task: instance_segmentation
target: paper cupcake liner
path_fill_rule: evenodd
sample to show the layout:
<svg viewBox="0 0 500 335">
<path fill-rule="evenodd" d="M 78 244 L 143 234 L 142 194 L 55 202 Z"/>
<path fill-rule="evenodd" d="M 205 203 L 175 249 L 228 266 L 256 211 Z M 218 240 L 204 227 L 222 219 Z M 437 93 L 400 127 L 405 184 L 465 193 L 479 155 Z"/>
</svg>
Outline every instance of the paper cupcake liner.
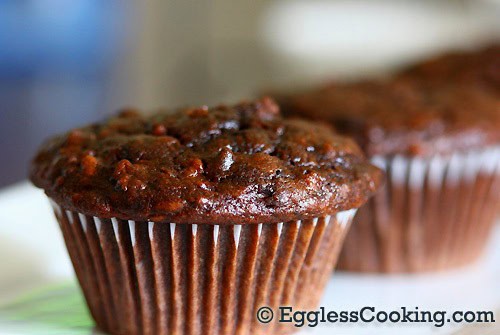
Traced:
<svg viewBox="0 0 500 335">
<path fill-rule="evenodd" d="M 59 222 L 73 264 L 91 313 L 99 328 L 112 334 L 240 335 L 247 334 L 283 334 L 293 332 L 295 327 L 287 328 L 276 322 L 261 325 L 256 317 L 256 311 L 261 307 L 293 306 L 306 309 L 315 308 L 333 268 L 346 232 L 356 210 L 341 212 L 335 215 L 285 223 L 234 225 L 207 225 L 142 222 L 93 217 L 65 210 L 53 203 L 55 213 Z"/>
<path fill-rule="evenodd" d="M 461 266 L 472 262 L 480 256 L 486 244 L 495 220 L 499 213 L 500 193 L 500 146 L 481 151 L 450 155 L 449 157 L 435 156 L 428 159 L 398 156 L 388 157 L 373 157 L 372 162 L 387 171 L 387 179 L 385 187 L 363 207 L 359 210 L 352 228 L 347 235 L 339 261 L 338 269 L 354 271 L 379 272 L 412 272 L 431 271 Z"/>
</svg>

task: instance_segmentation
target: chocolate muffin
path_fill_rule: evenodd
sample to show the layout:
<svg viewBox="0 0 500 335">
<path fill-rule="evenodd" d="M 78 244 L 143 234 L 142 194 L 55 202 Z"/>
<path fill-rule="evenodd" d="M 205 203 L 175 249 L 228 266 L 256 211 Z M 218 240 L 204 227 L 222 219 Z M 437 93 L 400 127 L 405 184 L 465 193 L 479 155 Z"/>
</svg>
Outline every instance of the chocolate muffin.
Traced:
<svg viewBox="0 0 500 335">
<path fill-rule="evenodd" d="M 36 186 L 43 188 L 52 202 L 77 275 L 91 312 L 99 328 L 112 334 L 281 334 L 292 332 L 295 327 L 277 323 L 260 324 L 255 313 L 262 306 L 276 307 L 283 305 L 306 309 L 316 306 L 331 272 L 354 213 L 379 187 L 382 172 L 367 162 L 358 146 L 351 140 L 333 133 L 328 127 L 305 121 L 283 119 L 275 103 L 268 98 L 234 106 L 203 107 L 161 112 L 147 116 L 128 109 L 104 122 L 77 129 L 51 139 L 42 146 L 32 163 L 31 179 Z"/>
<path fill-rule="evenodd" d="M 422 66 L 387 81 L 371 81 L 347 84 L 334 84 L 312 91 L 298 94 L 281 99 L 283 107 L 287 115 L 297 115 L 327 122 L 335 126 L 339 132 L 355 137 L 373 163 L 387 171 L 387 184 L 368 204 L 358 211 L 353 227 L 347 236 L 339 262 L 339 269 L 357 271 L 380 272 L 411 272 L 430 271 L 461 266 L 476 260 L 483 251 L 498 211 L 500 182 L 500 96 L 495 93 L 500 87 L 492 80 L 457 80 L 451 83 L 444 78 L 434 79 L 429 66 Z M 454 75 L 464 78 L 475 72 L 471 66 L 463 70 L 468 73 Z M 441 76 L 440 70 L 434 76 Z"/>
<path fill-rule="evenodd" d="M 422 83 L 429 85 L 439 85 L 453 83 L 459 83 L 477 86 L 484 90 L 490 90 L 500 95 L 500 44 L 495 44 L 482 49 L 474 51 L 457 51 L 449 53 L 429 59 L 403 70 L 398 76 L 400 78 L 413 80 L 417 79 Z"/>
</svg>

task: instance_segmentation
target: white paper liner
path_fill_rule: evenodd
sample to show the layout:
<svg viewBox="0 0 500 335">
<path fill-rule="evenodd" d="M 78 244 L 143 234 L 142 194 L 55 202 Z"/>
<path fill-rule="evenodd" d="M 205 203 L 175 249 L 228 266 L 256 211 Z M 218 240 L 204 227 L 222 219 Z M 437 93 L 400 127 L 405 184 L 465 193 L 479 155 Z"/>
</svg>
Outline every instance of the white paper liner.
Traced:
<svg viewBox="0 0 500 335">
<path fill-rule="evenodd" d="M 436 156 L 426 159 L 419 157 L 412 158 L 398 155 L 389 157 L 378 156 L 372 157 L 372 162 L 388 172 L 386 184 L 368 204 L 361 208 L 347 237 L 339 261 L 339 269 L 354 271 L 381 272 L 411 272 L 430 271 L 461 266 L 474 261 L 480 256 L 499 211 L 500 195 L 500 146 L 482 150 L 454 154 L 450 156 Z"/>
<path fill-rule="evenodd" d="M 288 333 L 297 329 L 274 322 L 266 325 L 258 322 L 255 312 L 261 307 L 295 306 L 302 308 L 316 308 L 339 252 L 343 239 L 356 210 L 345 211 L 332 216 L 276 224 L 208 225 L 143 222 L 115 219 L 103 219 L 65 210 L 52 202 L 58 220 L 77 275 L 91 312 L 99 328 L 112 334 L 242 335 L 251 334 Z"/>
</svg>

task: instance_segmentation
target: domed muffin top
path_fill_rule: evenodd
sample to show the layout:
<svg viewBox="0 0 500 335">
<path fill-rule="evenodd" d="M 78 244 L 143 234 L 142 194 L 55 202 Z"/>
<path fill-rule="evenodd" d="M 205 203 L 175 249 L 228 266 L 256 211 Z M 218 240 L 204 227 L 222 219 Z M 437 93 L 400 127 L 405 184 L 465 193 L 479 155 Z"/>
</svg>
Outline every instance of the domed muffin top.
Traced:
<svg viewBox="0 0 500 335">
<path fill-rule="evenodd" d="M 434 57 L 409 67 L 401 72 L 398 77 L 402 78 L 417 79 L 430 85 L 446 83 L 458 83 L 471 84 L 479 86 L 484 90 L 491 90 L 500 95 L 500 44 L 494 44 L 479 50 L 471 51 L 457 51 Z"/>
<path fill-rule="evenodd" d="M 427 81 L 414 78 L 398 78 L 384 81 L 371 81 L 342 84 L 332 84 L 309 92 L 305 92 L 281 98 L 281 104 L 285 114 L 310 118 L 330 122 L 340 133 L 353 136 L 369 156 L 380 154 L 385 155 L 397 154 L 412 155 L 429 155 L 438 153 L 442 154 L 500 144 L 500 96 L 476 82 L 470 82 L 431 84 Z"/>
<path fill-rule="evenodd" d="M 99 217 L 162 222 L 215 224 L 283 222 L 329 214 L 361 206 L 380 184 L 382 172 L 368 163 L 355 143 L 351 140 L 335 134 L 326 126 L 296 119 L 282 119 L 275 102 L 265 98 L 259 101 L 229 107 L 225 106 L 191 108 L 170 112 L 162 111 L 148 117 L 132 110 L 125 110 L 104 122 L 77 129 L 48 140 L 40 149 L 32 163 L 30 177 L 33 182 L 64 208 Z"/>
</svg>

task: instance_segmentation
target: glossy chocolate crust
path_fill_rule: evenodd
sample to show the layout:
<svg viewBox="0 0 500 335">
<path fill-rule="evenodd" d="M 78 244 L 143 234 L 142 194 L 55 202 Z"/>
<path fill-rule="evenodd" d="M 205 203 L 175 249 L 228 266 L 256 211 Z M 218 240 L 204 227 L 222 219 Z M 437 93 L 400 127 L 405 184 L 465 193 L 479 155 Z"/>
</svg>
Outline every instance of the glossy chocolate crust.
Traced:
<svg viewBox="0 0 500 335">
<path fill-rule="evenodd" d="M 279 98 L 284 113 L 328 122 L 336 127 L 338 131 L 354 137 L 369 156 L 398 154 L 413 155 L 428 155 L 480 148 L 500 143 L 500 72 L 498 66 L 499 58 L 491 56 L 490 52 L 499 56 L 497 48 L 489 50 L 487 54 L 468 54 L 465 60 L 457 56 L 450 56 L 414 67 L 395 77 L 384 81 L 372 81 L 344 84 L 332 84 L 307 92 Z M 481 60 L 472 61 L 475 57 Z"/>
<path fill-rule="evenodd" d="M 132 111 L 124 111 L 102 123 L 73 130 L 66 134 L 52 138 L 41 147 L 32 164 L 31 181 L 64 208 L 99 217 L 184 223 L 228 224 L 286 222 L 360 207 L 380 185 L 381 172 L 367 162 L 357 145 L 351 140 L 335 134 L 327 127 L 301 120 L 282 119 L 276 104 L 271 99 L 264 99 L 250 103 L 242 103 L 232 107 L 222 106 L 211 108 L 203 107 L 179 110 L 172 113 L 165 111 L 148 116 Z"/>
</svg>

